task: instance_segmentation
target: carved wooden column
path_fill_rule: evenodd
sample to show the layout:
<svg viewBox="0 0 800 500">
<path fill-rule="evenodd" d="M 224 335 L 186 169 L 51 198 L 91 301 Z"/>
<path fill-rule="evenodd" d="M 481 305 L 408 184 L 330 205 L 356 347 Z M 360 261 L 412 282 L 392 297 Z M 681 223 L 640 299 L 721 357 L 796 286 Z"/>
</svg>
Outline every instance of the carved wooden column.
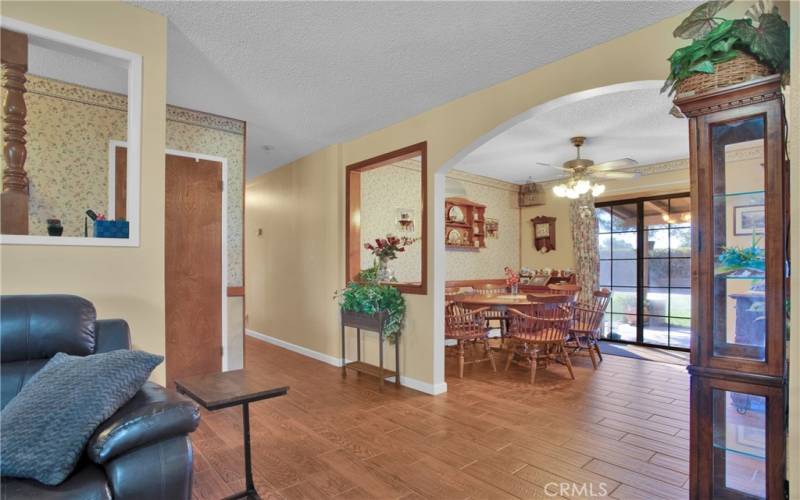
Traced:
<svg viewBox="0 0 800 500">
<path fill-rule="evenodd" d="M 27 110 L 24 99 L 25 87 L 28 64 L 28 37 L 24 34 L 2 29 L 0 60 L 2 64 L 2 85 L 5 91 L 5 97 L 3 101 L 3 124 L 4 140 L 3 156 L 5 164 L 2 177 L 2 192 L 0 196 L 1 209 L 0 216 L 0 231 L 4 234 L 28 234 L 28 179 L 24 166 L 27 154 L 25 137 L 26 133 L 25 127 Z"/>
</svg>

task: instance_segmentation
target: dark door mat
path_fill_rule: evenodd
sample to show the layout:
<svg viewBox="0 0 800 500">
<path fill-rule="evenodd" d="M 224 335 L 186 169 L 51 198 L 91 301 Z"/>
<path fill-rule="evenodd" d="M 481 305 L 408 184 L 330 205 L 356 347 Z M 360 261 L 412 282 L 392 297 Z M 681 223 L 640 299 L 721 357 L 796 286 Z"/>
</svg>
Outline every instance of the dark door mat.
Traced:
<svg viewBox="0 0 800 500">
<path fill-rule="evenodd" d="M 674 364 L 685 366 L 689 364 L 689 352 L 625 344 L 600 341 L 600 349 L 603 354 L 621 356 L 630 358 Z"/>
</svg>

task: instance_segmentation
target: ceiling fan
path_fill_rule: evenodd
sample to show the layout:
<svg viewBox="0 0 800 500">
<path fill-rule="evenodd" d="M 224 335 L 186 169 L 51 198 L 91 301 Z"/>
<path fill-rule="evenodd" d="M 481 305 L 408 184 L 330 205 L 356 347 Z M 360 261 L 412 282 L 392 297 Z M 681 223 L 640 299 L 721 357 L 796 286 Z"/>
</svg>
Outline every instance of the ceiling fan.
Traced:
<svg viewBox="0 0 800 500">
<path fill-rule="evenodd" d="M 595 164 L 593 160 L 586 158 L 581 158 L 580 149 L 587 139 L 581 136 L 571 137 L 570 142 L 576 147 L 577 153 L 576 158 L 563 163 L 563 167 L 558 167 L 545 163 L 537 163 L 538 165 L 547 166 L 571 174 L 569 179 L 566 183 L 553 186 L 553 192 L 560 197 L 576 198 L 590 191 L 596 197 L 606 189 L 603 184 L 593 183 L 591 179 L 629 179 L 638 177 L 640 173 L 632 172 L 622 172 L 615 170 L 634 166 L 638 163 L 631 158 L 626 158 Z"/>
<path fill-rule="evenodd" d="M 578 136 L 570 138 L 570 142 L 576 147 L 577 153 L 577 158 L 564 162 L 562 167 L 553 166 L 547 163 L 536 163 L 539 165 L 546 166 L 573 174 L 588 174 L 598 178 L 617 179 L 623 179 L 636 178 L 640 174 L 633 172 L 616 172 L 613 170 L 636 166 L 638 162 L 630 158 L 624 158 L 596 164 L 591 159 L 585 158 L 581 158 L 580 149 L 586 141 L 586 137 Z"/>
</svg>

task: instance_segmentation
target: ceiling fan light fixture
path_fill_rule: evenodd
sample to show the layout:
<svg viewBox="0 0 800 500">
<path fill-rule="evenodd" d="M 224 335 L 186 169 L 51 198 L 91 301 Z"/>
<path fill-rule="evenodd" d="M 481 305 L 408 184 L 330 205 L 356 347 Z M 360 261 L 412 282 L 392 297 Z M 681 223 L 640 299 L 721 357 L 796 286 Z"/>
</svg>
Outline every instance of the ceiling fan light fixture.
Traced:
<svg viewBox="0 0 800 500">
<path fill-rule="evenodd" d="M 601 184 L 596 184 L 584 179 L 576 181 L 573 181 L 566 184 L 558 184 L 552 187 L 553 193 L 558 197 L 572 199 L 576 199 L 587 193 L 591 193 L 592 196 L 598 196 L 605 192 L 605 185 Z"/>
<path fill-rule="evenodd" d="M 562 184 L 558 184 L 553 187 L 553 193 L 558 197 L 566 197 L 568 188 L 566 185 Z"/>
<path fill-rule="evenodd" d="M 574 185 L 574 189 L 580 196 L 590 191 L 592 187 L 592 183 L 587 180 L 583 179 L 576 181 Z"/>
</svg>

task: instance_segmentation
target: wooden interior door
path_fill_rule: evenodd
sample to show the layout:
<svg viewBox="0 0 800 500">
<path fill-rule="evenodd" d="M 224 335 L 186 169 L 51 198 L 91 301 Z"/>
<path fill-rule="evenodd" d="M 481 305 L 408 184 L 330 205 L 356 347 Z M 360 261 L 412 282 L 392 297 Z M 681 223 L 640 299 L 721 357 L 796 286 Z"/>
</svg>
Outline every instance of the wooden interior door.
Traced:
<svg viewBox="0 0 800 500">
<path fill-rule="evenodd" d="M 188 376 L 221 371 L 222 291 L 221 233 L 222 229 L 222 163 L 167 154 L 166 159 L 165 273 L 166 331 L 166 367 L 167 383 L 170 388 L 174 380 Z"/>
</svg>

